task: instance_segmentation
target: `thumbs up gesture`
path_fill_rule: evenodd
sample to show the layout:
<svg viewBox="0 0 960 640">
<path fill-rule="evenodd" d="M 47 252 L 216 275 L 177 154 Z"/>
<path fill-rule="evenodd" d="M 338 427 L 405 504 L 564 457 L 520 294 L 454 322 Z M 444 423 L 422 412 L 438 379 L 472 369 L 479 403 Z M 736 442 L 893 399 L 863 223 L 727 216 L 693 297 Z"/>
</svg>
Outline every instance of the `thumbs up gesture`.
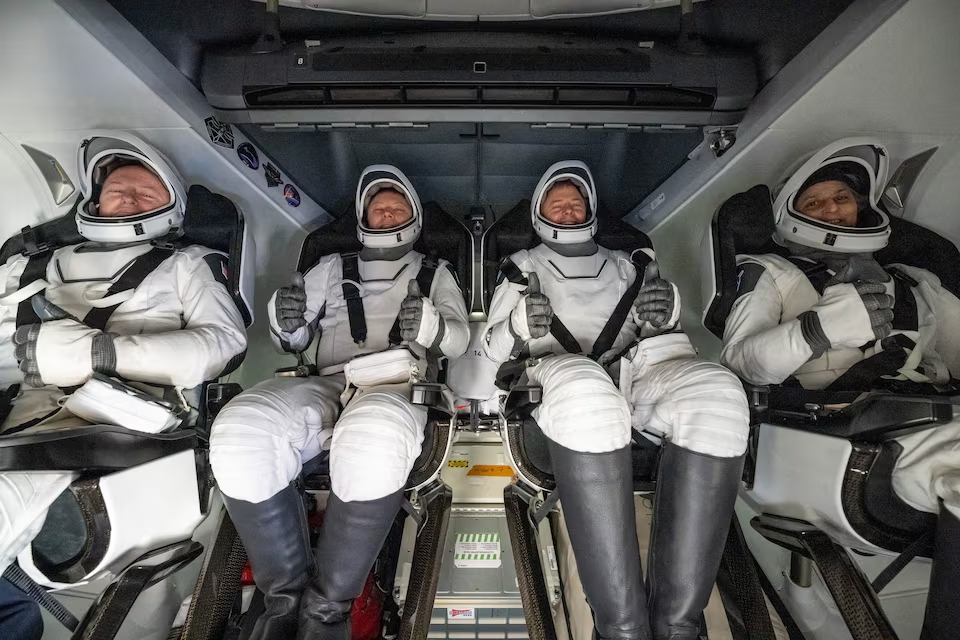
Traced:
<svg viewBox="0 0 960 640">
<path fill-rule="evenodd" d="M 675 325 L 678 319 L 680 302 L 676 287 L 671 283 L 660 277 L 659 266 L 656 261 L 652 261 L 646 265 L 643 275 L 643 282 L 634 304 L 635 308 L 635 319 L 637 323 L 646 322 L 656 329 L 665 329 Z"/>
<path fill-rule="evenodd" d="M 421 345 L 429 348 L 442 338 L 443 320 L 430 300 L 422 295 L 419 284 L 415 278 L 408 280 L 407 295 L 402 302 L 399 316 L 400 320 L 401 339 L 407 342 L 416 342 Z"/>
<path fill-rule="evenodd" d="M 277 321 L 281 330 L 287 333 L 292 333 L 307 324 L 305 319 L 306 303 L 307 298 L 306 294 L 304 277 L 301 273 L 295 272 L 291 280 L 291 284 L 278 290 L 275 303 Z"/>
<path fill-rule="evenodd" d="M 538 275 L 534 272 L 530 272 L 527 277 L 528 281 L 528 286 L 518 304 L 511 314 L 509 327 L 514 336 L 523 341 L 546 336 L 549 332 L 553 317 L 553 311 L 548 297 L 542 293 Z"/>
</svg>

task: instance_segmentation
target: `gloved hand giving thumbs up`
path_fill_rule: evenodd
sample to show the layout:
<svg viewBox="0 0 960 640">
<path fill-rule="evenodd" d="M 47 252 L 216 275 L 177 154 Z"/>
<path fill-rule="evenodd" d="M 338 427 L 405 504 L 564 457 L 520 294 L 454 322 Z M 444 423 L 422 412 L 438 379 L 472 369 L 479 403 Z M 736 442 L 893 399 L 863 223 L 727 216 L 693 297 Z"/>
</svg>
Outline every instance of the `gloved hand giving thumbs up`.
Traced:
<svg viewBox="0 0 960 640">
<path fill-rule="evenodd" d="M 658 263 L 652 260 L 645 268 L 643 276 L 643 283 L 638 293 L 635 303 L 635 317 L 638 323 L 642 321 L 647 322 L 656 329 L 670 328 L 678 321 L 680 300 L 675 286 L 671 283 L 660 277 Z"/>
<path fill-rule="evenodd" d="M 309 346 L 313 339 L 313 329 L 308 326 L 305 316 L 307 305 L 307 299 L 304 276 L 299 272 L 295 272 L 292 277 L 290 285 L 280 288 L 275 295 L 275 314 L 278 327 L 283 333 L 281 340 L 285 350 L 294 353 L 301 352 Z M 298 331 L 304 327 L 308 329 L 304 331 Z"/>
<path fill-rule="evenodd" d="M 408 295 L 402 302 L 399 316 L 400 320 L 401 339 L 408 342 L 416 342 L 421 345 L 428 348 L 437 344 L 442 340 L 444 329 L 444 321 L 429 298 L 424 297 L 421 292 L 417 280 L 412 278 L 408 283 Z"/>
<path fill-rule="evenodd" d="M 531 271 L 528 275 L 528 286 L 516 307 L 511 314 L 509 322 L 510 329 L 514 336 L 523 341 L 546 336 L 549 332 L 553 316 L 553 311 L 548 297 L 541 292 L 538 275 Z"/>
</svg>

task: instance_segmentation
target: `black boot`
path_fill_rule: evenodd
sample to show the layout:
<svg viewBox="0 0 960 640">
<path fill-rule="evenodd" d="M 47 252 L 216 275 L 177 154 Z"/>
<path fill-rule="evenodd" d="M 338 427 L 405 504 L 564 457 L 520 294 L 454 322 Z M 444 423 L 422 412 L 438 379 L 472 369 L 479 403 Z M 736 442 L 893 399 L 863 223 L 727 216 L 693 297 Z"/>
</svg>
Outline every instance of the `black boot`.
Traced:
<svg viewBox="0 0 960 640">
<path fill-rule="evenodd" d="M 650 640 L 650 632 L 637 535 L 633 490 L 631 453 L 629 447 L 607 453 L 585 453 L 571 450 L 549 440 L 550 455 L 568 533 L 586 598 L 593 611 L 596 635 L 603 639 L 630 640 Z"/>
<path fill-rule="evenodd" d="M 357 502 L 344 502 L 330 492 L 316 553 L 317 575 L 305 591 L 301 605 L 298 640 L 350 640 L 351 632 L 349 614 L 353 600 L 361 593 L 367 577 L 389 533 L 403 500 L 403 490 L 376 500 Z"/>
<path fill-rule="evenodd" d="M 686 450 L 669 442 L 661 455 L 654 506 L 648 568 L 648 586 L 653 636 L 655 640 L 694 640 L 699 637 L 699 620 L 708 602 L 719 568 L 732 517 L 745 457 L 721 458 Z"/>
<path fill-rule="evenodd" d="M 313 559 L 310 551 L 306 515 L 303 501 L 296 485 L 291 484 L 264 502 L 252 503 L 224 496 L 224 503 L 247 552 L 257 586 L 263 592 L 265 610 L 257 620 L 248 637 L 252 640 L 289 640 L 296 632 L 301 596 L 313 572 Z"/>
<path fill-rule="evenodd" d="M 960 598 L 956 595 L 960 587 L 960 520 L 941 504 L 941 508 L 937 525 L 935 545 L 925 616 L 920 640 L 938 640 L 954 636 L 960 628 Z"/>
</svg>

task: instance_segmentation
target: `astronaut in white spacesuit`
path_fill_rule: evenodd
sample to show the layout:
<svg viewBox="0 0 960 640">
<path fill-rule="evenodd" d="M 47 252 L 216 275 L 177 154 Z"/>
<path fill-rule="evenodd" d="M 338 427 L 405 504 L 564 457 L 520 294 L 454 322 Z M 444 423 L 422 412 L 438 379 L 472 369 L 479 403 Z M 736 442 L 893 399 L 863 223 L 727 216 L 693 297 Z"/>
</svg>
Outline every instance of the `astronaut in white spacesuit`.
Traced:
<svg viewBox="0 0 960 640">
<path fill-rule="evenodd" d="M 15 254 L 0 269 L 4 293 L 0 301 L 0 382 L 9 389 L 12 401 L 1 427 L 3 434 L 86 424 L 57 402 L 71 389 L 88 381 L 95 372 L 155 386 L 159 396 L 164 387 L 190 389 L 215 378 L 240 359 L 247 346 L 243 320 L 225 285 L 224 255 L 200 246 L 179 243 L 186 202 L 184 186 L 176 171 L 159 152 L 132 135 L 118 132 L 99 134 L 82 142 L 78 156 L 82 196 L 75 215 L 78 232 L 88 241 L 54 250 L 38 250 L 30 256 Z M 50 504 L 71 482 L 75 474 L 50 472 L 10 473 L 0 476 L 0 572 L 39 532 Z"/>
<path fill-rule="evenodd" d="M 349 610 L 359 593 L 402 503 L 403 490 L 423 442 L 426 410 L 410 403 L 411 379 L 422 376 L 425 360 L 439 356 L 458 357 L 466 350 L 469 336 L 466 306 L 455 275 L 447 261 L 434 262 L 411 248 L 421 232 L 423 213 L 420 199 L 408 179 L 395 166 L 375 165 L 363 170 L 356 193 L 357 234 L 364 248 L 358 253 L 324 255 L 316 266 L 273 295 L 268 306 L 272 338 L 278 347 L 291 352 L 303 352 L 316 340 L 316 361 L 320 376 L 272 378 L 238 396 L 221 411 L 213 425 L 210 460 L 230 514 L 248 552 L 257 585 L 264 592 L 266 609 L 251 633 L 254 640 L 297 638 L 350 639 Z M 331 487 L 315 561 L 310 552 L 302 500 L 295 483 L 303 464 L 329 448 Z M 341 410 L 341 394 L 347 386 L 357 391 Z M 416 375 L 404 357 L 414 353 Z M 405 341 L 409 349 L 384 350 Z"/>
<path fill-rule="evenodd" d="M 748 433 L 748 410 L 742 387 L 736 377 L 718 365 L 698 360 L 688 338 L 679 331 L 680 300 L 676 286 L 660 278 L 652 249 L 638 250 L 632 255 L 598 246 L 593 237 L 597 228 L 597 193 L 590 170 L 580 161 L 564 161 L 550 167 L 539 182 L 531 206 L 532 224 L 543 243 L 510 256 L 501 267 L 501 280 L 494 293 L 484 345 L 487 356 L 497 362 L 529 358 L 523 376 L 543 388 L 543 400 L 533 415 L 547 439 L 557 486 L 580 577 L 601 639 L 697 638 L 699 618 L 715 581 L 741 474 Z M 656 493 L 647 588 L 643 582 L 635 521 L 630 445 L 633 428 L 664 444 Z"/>
<path fill-rule="evenodd" d="M 937 275 L 906 264 L 879 265 L 872 254 L 886 246 L 890 234 L 889 219 L 877 206 L 887 175 L 888 152 L 878 140 L 848 139 L 831 143 L 792 169 L 778 186 L 773 209 L 776 225 L 775 241 L 789 250 L 790 257 L 775 255 L 738 255 L 738 296 L 726 321 L 721 362 L 753 384 L 780 384 L 792 376 L 807 390 L 864 391 L 884 385 L 908 386 L 919 394 L 960 377 L 960 300 L 942 286 Z M 893 488 L 900 498 L 918 510 L 940 514 L 938 536 L 960 539 L 960 420 L 896 439 L 904 448 L 893 470 Z M 927 613 L 952 609 L 955 621 L 960 615 L 955 595 L 943 596 L 954 603 L 945 609 L 938 601 L 938 578 L 947 579 L 946 563 L 935 559 Z M 937 557 L 948 550 L 938 543 Z"/>
</svg>

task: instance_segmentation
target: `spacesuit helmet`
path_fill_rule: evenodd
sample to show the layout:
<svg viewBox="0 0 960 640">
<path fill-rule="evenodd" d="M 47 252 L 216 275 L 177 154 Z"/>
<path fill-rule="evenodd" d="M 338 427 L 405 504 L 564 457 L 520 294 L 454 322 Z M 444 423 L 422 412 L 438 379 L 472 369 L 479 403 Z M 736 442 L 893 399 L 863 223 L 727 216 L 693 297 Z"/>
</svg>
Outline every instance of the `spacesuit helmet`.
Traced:
<svg viewBox="0 0 960 640">
<path fill-rule="evenodd" d="M 422 205 L 418 195 L 412 184 L 402 171 L 395 166 L 382 164 L 368 166 L 363 171 L 359 180 L 356 195 L 357 234 L 360 241 L 366 248 L 385 249 L 413 243 L 419 236 L 422 228 L 423 212 Z M 384 189 L 391 189 L 403 195 L 411 206 L 412 212 L 411 218 L 397 226 L 386 229 L 375 229 L 369 226 L 366 214 L 370 202 L 378 192 Z"/>
<path fill-rule="evenodd" d="M 531 204 L 531 218 L 534 229 L 542 240 L 558 244 L 575 244 L 588 241 L 594 236 L 597 230 L 597 196 L 595 184 L 591 172 L 584 162 L 573 160 L 568 160 L 555 163 L 544 173 L 536 187 Z M 541 208 L 547 194 L 553 185 L 567 180 L 578 187 L 587 205 L 587 216 L 583 223 L 572 225 L 555 224 L 542 215 Z"/>
<path fill-rule="evenodd" d="M 81 186 L 81 199 L 77 208 L 76 220 L 79 233 L 89 240 L 99 242 L 135 242 L 152 240 L 178 231 L 182 226 L 186 202 L 186 197 L 183 180 L 168 160 L 158 151 L 136 136 L 123 132 L 106 132 L 93 135 L 82 142 L 78 151 L 78 170 Z M 101 191 L 107 178 L 113 171 L 128 165 L 139 165 L 151 172 L 161 181 L 169 194 L 169 201 L 155 209 L 135 214 L 107 217 L 98 213 Z"/>
<path fill-rule="evenodd" d="M 886 148 L 877 140 L 870 138 L 850 138 L 837 141 L 801 160 L 787 172 L 774 191 L 773 213 L 778 238 L 816 249 L 841 253 L 870 253 L 886 247 L 890 233 L 888 216 L 877 206 L 887 178 L 889 158 Z M 826 181 L 837 181 L 846 184 L 856 195 L 858 206 L 856 226 L 846 226 L 816 219 L 801 212 L 797 202 L 809 187 Z"/>
</svg>

